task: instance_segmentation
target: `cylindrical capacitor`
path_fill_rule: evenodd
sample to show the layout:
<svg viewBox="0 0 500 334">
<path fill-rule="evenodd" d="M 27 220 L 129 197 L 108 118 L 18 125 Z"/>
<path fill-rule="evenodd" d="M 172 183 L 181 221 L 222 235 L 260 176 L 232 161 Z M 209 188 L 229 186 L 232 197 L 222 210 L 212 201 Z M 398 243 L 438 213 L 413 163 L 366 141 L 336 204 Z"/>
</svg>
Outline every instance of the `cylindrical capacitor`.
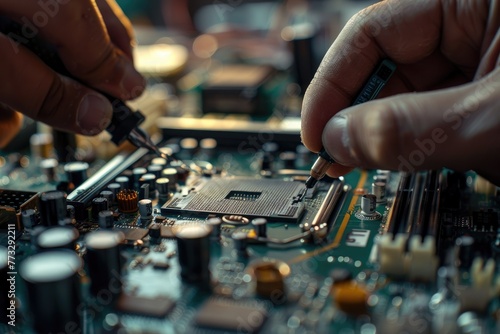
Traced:
<svg viewBox="0 0 500 334">
<path fill-rule="evenodd" d="M 188 177 L 190 172 L 188 167 L 183 163 L 180 161 L 172 161 L 170 165 L 171 167 L 176 169 L 177 181 L 182 183 L 186 181 Z M 167 177 L 163 172 L 162 173 L 162 177 Z"/>
<path fill-rule="evenodd" d="M 158 191 L 160 197 L 162 198 L 166 198 L 169 196 L 170 190 L 170 182 L 168 178 L 161 177 L 163 178 L 158 178 L 156 181 L 156 188 Z"/>
<path fill-rule="evenodd" d="M 155 189 L 155 185 L 156 177 L 154 174 L 148 173 L 146 174 L 144 174 L 139 180 L 139 186 L 141 186 L 144 184 L 148 184 L 150 193 L 150 195 L 152 191 L 153 193 Z"/>
<path fill-rule="evenodd" d="M 272 154 L 267 152 L 264 152 L 262 157 L 261 164 L 261 170 L 264 171 L 271 171 L 273 170 L 273 166 L 274 158 Z"/>
<path fill-rule="evenodd" d="M 140 217 L 142 221 L 149 221 L 153 218 L 152 213 L 153 215 L 153 208 L 152 201 L 149 199 L 143 199 L 138 202 L 138 204 Z"/>
<path fill-rule="evenodd" d="M 39 199 L 40 203 L 39 208 L 41 221 L 42 225 L 46 226 L 65 225 L 64 221 L 66 217 L 66 196 L 64 192 L 55 190 L 56 191 L 50 191 L 44 192 L 40 195 Z"/>
<path fill-rule="evenodd" d="M 80 186 L 82 183 L 86 181 L 88 177 L 87 172 L 89 168 L 89 164 L 85 162 L 77 161 L 73 162 L 72 162 L 65 164 L 64 169 L 67 175 L 68 179 L 69 183 L 70 182 L 76 187 Z"/>
<path fill-rule="evenodd" d="M 264 218 L 257 218 L 252 220 L 252 224 L 258 237 L 266 238 L 267 236 L 267 220 Z"/>
<path fill-rule="evenodd" d="M 458 257 L 460 261 L 460 268 L 469 268 L 472 264 L 475 255 L 474 250 L 474 238 L 470 236 L 462 236 L 456 239 L 455 244 L 458 249 Z"/>
<path fill-rule="evenodd" d="M 194 138 L 185 138 L 181 140 L 179 144 L 181 149 L 180 153 L 179 153 L 182 159 L 183 158 L 192 159 L 192 157 L 196 150 L 198 146 L 198 141 Z"/>
<path fill-rule="evenodd" d="M 386 201 L 386 184 L 382 182 L 376 182 L 372 183 L 372 192 L 376 197 L 376 202 L 379 203 L 385 203 Z"/>
<path fill-rule="evenodd" d="M 37 223 L 37 219 L 35 210 L 31 209 L 27 209 L 21 212 L 21 220 L 24 228 L 29 230 L 33 228 L 36 224 Z"/>
<path fill-rule="evenodd" d="M 361 197 L 361 213 L 366 216 L 372 216 L 376 214 L 376 196 L 372 194 L 366 194 Z"/>
<path fill-rule="evenodd" d="M 151 159 L 151 165 L 162 166 L 164 168 L 167 164 L 167 160 L 163 158 L 159 157 L 158 157 Z"/>
<path fill-rule="evenodd" d="M 233 244 L 234 242 L 234 248 L 238 257 L 246 257 L 248 256 L 247 247 L 248 242 L 247 237 L 247 233 L 243 231 L 237 231 L 232 234 Z"/>
<path fill-rule="evenodd" d="M 157 178 L 159 178 L 161 177 L 161 173 L 164 168 L 164 166 L 162 165 L 149 165 L 147 169 L 148 170 L 148 174 L 145 175 L 152 174 Z"/>
<path fill-rule="evenodd" d="M 40 333 L 58 333 L 67 332 L 68 328 L 77 332 L 82 332 L 80 312 L 82 301 L 80 289 L 80 279 L 78 273 L 82 268 L 83 264 L 79 256 L 73 251 L 61 249 L 36 254 L 23 261 L 20 266 L 20 275 L 24 281 L 27 290 L 26 295 L 29 302 L 29 307 L 35 332 Z"/>
<path fill-rule="evenodd" d="M 100 192 L 100 196 L 106 199 L 108 204 L 108 209 L 114 201 L 115 199 L 114 193 L 110 190 L 104 190 Z"/>
<path fill-rule="evenodd" d="M 113 193 L 113 198 L 116 203 L 116 201 L 117 195 L 120 190 L 122 190 L 120 184 L 116 183 L 112 183 L 108 185 L 107 189 Z"/>
<path fill-rule="evenodd" d="M 222 221 L 220 218 L 216 217 L 208 219 L 207 224 L 207 225 L 211 226 L 212 230 L 210 237 L 211 239 L 215 241 L 219 241 L 221 236 L 221 227 Z"/>
<path fill-rule="evenodd" d="M 104 229 L 113 228 L 114 226 L 114 217 L 113 212 L 109 210 L 104 210 L 106 211 L 100 211 L 98 214 L 98 221 L 100 228 Z"/>
<path fill-rule="evenodd" d="M 142 176 L 147 173 L 147 169 L 142 167 L 137 167 L 132 170 L 133 175 L 133 179 L 134 187 L 139 187 L 139 181 Z"/>
<path fill-rule="evenodd" d="M 210 239 L 209 237 L 211 230 L 209 226 L 198 224 L 194 224 L 190 225 L 181 226 L 174 232 L 177 238 L 178 250 L 178 258 L 181 269 L 181 276 L 184 281 L 188 283 L 199 283 L 208 286 L 210 281 L 209 263 L 210 255 Z"/>
<path fill-rule="evenodd" d="M 150 237 L 153 241 L 159 241 L 159 240 L 161 237 L 161 225 L 156 223 L 152 223 L 149 227 L 149 229 L 148 233 Z"/>
<path fill-rule="evenodd" d="M 87 234 L 84 241 L 87 247 L 86 261 L 88 266 L 91 282 L 90 291 L 95 296 L 104 293 L 112 299 L 118 295 L 121 291 L 122 283 L 121 273 L 122 263 L 120 252 L 120 245 L 124 240 L 124 235 L 120 232 L 109 230 L 100 230 Z"/>
<path fill-rule="evenodd" d="M 95 221 L 97 221 L 99 212 L 108 210 L 109 208 L 107 199 L 102 197 L 97 197 L 92 200 L 92 216 Z"/>
<path fill-rule="evenodd" d="M 53 250 L 58 248 L 62 248 L 71 250 L 75 250 L 75 246 L 77 241 L 79 237 L 79 233 L 74 227 L 66 226 L 57 226 L 48 228 L 40 232 L 36 237 L 36 241 L 37 247 L 41 250 Z"/>
<path fill-rule="evenodd" d="M 171 189 L 175 188 L 175 184 L 177 183 L 177 169 L 172 167 L 168 168 L 165 168 L 162 172 L 162 177 L 165 178 L 169 179 L 170 183 L 170 187 Z"/>
<path fill-rule="evenodd" d="M 11 304 L 10 299 L 7 292 L 11 286 L 15 287 L 15 275 L 9 277 L 7 273 L 8 271 L 8 252 L 6 247 L 0 246 L 0 292 L 1 290 L 0 299 L 0 323 L 6 323 L 11 320 L 10 315 L 12 315 L 12 320 L 15 320 L 16 308 L 15 304 Z M 6 316 L 9 315 L 9 318 Z"/>
<path fill-rule="evenodd" d="M 118 185 L 119 184 L 120 189 L 118 190 L 124 190 L 129 189 L 131 188 L 130 179 L 126 176 L 120 176 L 115 179 L 115 181 Z M 116 194 L 115 195 L 116 197 Z"/>
<path fill-rule="evenodd" d="M 376 174 L 378 175 L 374 175 L 373 178 L 374 182 L 381 182 L 387 184 L 388 179 L 388 175 L 382 174 Z"/>
<path fill-rule="evenodd" d="M 56 180 L 57 178 L 57 172 L 58 162 L 56 159 L 50 158 L 49 159 L 45 159 L 41 161 L 39 165 L 47 179 L 48 182 L 52 182 Z"/>
</svg>

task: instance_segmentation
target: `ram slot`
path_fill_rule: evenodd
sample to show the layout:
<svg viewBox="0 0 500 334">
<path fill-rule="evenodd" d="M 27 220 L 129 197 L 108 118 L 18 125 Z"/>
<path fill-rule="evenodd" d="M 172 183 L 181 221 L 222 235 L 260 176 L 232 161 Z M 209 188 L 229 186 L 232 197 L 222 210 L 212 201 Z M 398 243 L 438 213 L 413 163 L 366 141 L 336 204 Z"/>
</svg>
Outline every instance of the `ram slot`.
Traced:
<svg viewBox="0 0 500 334">
<path fill-rule="evenodd" d="M 388 219 L 388 224 L 387 231 L 394 236 L 399 233 L 404 233 L 406 229 L 407 222 L 407 218 L 409 210 L 412 188 L 414 181 L 414 175 L 410 174 L 404 173 L 401 177 L 395 197 Z"/>
</svg>

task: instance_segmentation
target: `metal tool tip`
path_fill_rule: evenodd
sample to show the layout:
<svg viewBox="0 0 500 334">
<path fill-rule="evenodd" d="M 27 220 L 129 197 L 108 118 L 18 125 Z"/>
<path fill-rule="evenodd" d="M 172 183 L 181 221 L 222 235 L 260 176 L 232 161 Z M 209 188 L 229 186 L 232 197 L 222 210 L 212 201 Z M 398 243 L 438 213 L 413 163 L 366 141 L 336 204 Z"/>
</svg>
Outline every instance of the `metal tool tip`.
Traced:
<svg viewBox="0 0 500 334">
<path fill-rule="evenodd" d="M 308 176 L 310 177 L 306 180 L 305 184 L 306 188 L 311 189 L 309 188 L 313 188 L 317 181 L 318 180 L 311 176 Z"/>
</svg>

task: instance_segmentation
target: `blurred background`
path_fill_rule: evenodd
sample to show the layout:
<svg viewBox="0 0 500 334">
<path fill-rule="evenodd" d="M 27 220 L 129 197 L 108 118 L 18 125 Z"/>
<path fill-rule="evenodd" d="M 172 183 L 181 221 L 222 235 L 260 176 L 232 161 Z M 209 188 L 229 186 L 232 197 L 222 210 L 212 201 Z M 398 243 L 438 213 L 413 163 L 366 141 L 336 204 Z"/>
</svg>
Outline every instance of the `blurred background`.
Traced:
<svg viewBox="0 0 500 334">
<path fill-rule="evenodd" d="M 323 56 L 342 28 L 352 15 L 376 1 L 342 0 L 316 1 L 294 0 L 283 1 L 201 0 L 117 0 L 120 6 L 133 23 L 137 41 L 134 57 L 136 67 L 148 79 L 148 86 L 144 94 L 129 105 L 146 115 L 146 119 L 141 126 L 155 138 L 173 143 L 174 151 L 195 152 L 208 137 L 210 145 L 220 148 L 228 147 L 241 153 L 253 154 L 269 141 L 277 144 L 280 149 L 302 154 L 307 151 L 300 143 L 300 111 L 303 95 Z M 48 177 L 41 172 L 40 179 L 32 180 L 25 176 L 38 169 L 39 161 L 50 159 L 48 170 L 61 169 L 64 164 L 74 161 L 85 161 L 97 169 L 121 150 L 134 150 L 132 145 L 125 143 L 118 147 L 111 143 L 109 134 L 105 132 L 95 137 L 85 137 L 57 131 L 25 118 L 22 131 L 0 155 L 0 186 L 10 188 L 26 184 L 27 179 L 42 191 Z"/>
</svg>

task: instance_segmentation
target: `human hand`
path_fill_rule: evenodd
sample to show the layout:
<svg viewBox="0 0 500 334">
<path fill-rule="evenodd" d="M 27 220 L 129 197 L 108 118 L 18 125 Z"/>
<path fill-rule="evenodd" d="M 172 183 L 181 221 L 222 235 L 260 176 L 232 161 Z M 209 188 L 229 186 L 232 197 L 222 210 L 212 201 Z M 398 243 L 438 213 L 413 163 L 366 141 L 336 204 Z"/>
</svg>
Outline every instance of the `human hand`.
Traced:
<svg viewBox="0 0 500 334">
<path fill-rule="evenodd" d="M 445 0 L 436 1 L 388 0 L 369 7 L 351 19 L 328 51 L 304 97 L 302 116 L 302 140 L 307 147 L 316 152 L 323 146 L 332 158 L 338 162 L 330 168 L 328 174 L 334 176 L 344 175 L 354 167 L 393 169 L 409 171 L 447 167 L 459 170 L 472 169 L 500 185 L 500 49 L 500 0 L 487 1 Z M 397 70 L 381 93 L 382 99 L 347 108 L 375 67 L 383 58 L 389 58 L 397 64 Z"/>
<path fill-rule="evenodd" d="M 94 135 L 105 129 L 109 124 L 112 114 L 112 106 L 108 100 L 95 90 L 102 91 L 118 98 L 127 100 L 139 96 L 145 88 L 145 79 L 134 69 L 132 57 L 132 45 L 133 41 L 131 24 L 113 0 L 58 0 L 34 1 L 0 0 L 0 14 L 18 22 L 22 25 L 22 34 L 0 34 L 0 77 L 0 146 L 5 146 L 16 133 L 21 124 L 22 117 L 16 110 L 34 119 L 60 129 L 86 135 Z M 65 66 L 81 83 L 58 74 L 48 67 L 36 56 L 22 45 L 24 40 L 39 34 L 47 42 L 54 45 Z"/>
</svg>

